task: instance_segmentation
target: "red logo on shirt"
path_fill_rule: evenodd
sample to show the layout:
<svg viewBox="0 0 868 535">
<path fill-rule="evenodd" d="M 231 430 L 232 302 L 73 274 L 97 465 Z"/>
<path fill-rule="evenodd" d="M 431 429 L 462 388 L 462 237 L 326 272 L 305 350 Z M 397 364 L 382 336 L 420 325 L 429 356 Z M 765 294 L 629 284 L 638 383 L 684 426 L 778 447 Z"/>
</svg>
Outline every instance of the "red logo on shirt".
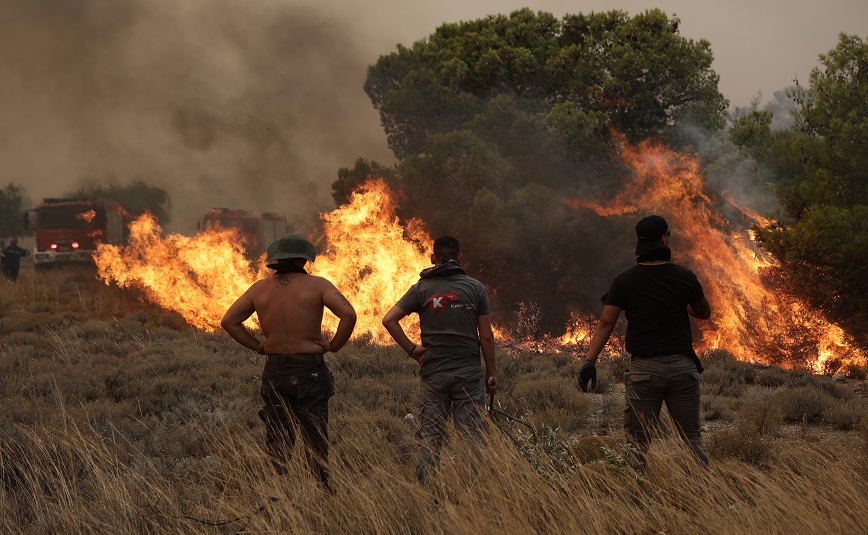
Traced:
<svg viewBox="0 0 868 535">
<path fill-rule="evenodd" d="M 432 311 L 441 311 L 448 308 L 448 303 L 458 300 L 458 294 L 454 291 L 449 291 L 445 293 L 438 293 L 431 296 L 426 304 Z"/>
</svg>

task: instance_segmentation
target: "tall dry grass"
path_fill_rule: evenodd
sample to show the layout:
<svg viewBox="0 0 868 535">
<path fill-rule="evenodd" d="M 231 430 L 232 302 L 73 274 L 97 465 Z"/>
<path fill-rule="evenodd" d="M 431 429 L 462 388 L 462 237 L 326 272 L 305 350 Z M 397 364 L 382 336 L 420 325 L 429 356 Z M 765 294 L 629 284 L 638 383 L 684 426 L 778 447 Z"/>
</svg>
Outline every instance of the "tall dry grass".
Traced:
<svg viewBox="0 0 868 535">
<path fill-rule="evenodd" d="M 336 496 L 322 493 L 299 454 L 292 458 L 287 476 L 274 475 L 261 445 L 264 433 L 256 416 L 261 359 L 222 335 L 197 332 L 131 294 L 101 285 L 86 273 L 24 273 L 18 285 L 0 283 L 0 532 L 7 533 L 557 533 L 868 533 L 868 422 L 863 381 L 837 381 L 747 365 L 722 352 L 707 355 L 708 371 L 703 377 L 705 426 L 712 462 L 710 471 L 697 466 L 678 441 L 667 435 L 653 444 L 646 471 L 638 471 L 620 430 L 621 390 L 617 379 L 623 364 L 615 359 L 600 366 L 600 394 L 584 395 L 575 386 L 578 365 L 569 355 L 499 354 L 504 391 L 496 397 L 500 407 L 531 422 L 538 435 L 499 418 L 507 436 L 493 421 L 479 461 L 473 461 L 459 439 L 449 440 L 437 481 L 423 488 L 414 477 L 417 380 L 412 362 L 396 349 L 352 344 L 328 359 L 338 386 L 331 404 L 331 464 Z"/>
</svg>

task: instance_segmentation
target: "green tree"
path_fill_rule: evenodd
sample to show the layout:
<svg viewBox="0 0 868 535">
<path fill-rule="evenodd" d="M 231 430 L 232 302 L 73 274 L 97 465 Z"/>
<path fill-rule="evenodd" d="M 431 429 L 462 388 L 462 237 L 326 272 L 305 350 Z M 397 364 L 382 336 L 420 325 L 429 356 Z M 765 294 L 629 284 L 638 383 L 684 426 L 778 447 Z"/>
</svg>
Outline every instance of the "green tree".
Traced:
<svg viewBox="0 0 868 535">
<path fill-rule="evenodd" d="M 836 48 L 818 57 L 822 66 L 811 70 L 809 87 L 797 86 L 793 94 L 798 106 L 793 111 L 797 126 L 806 134 L 797 147 L 811 174 L 811 179 L 821 187 L 816 193 L 823 196 L 822 202 L 839 206 L 850 207 L 865 203 L 868 192 L 868 102 L 868 45 L 860 37 L 841 34 Z"/>
<path fill-rule="evenodd" d="M 394 170 L 381 165 L 375 161 L 369 161 L 363 158 L 358 158 L 353 168 L 340 168 L 338 171 L 338 180 L 332 183 L 333 197 L 335 201 L 336 205 L 340 206 L 347 203 L 352 192 L 361 184 L 372 178 L 382 178 L 388 181 L 392 181 L 394 177 Z"/>
<path fill-rule="evenodd" d="M 0 190 L 0 237 L 29 235 L 32 232 L 24 228 L 23 213 L 28 202 L 24 196 L 24 191 L 23 187 L 14 183 L 10 183 Z"/>
<path fill-rule="evenodd" d="M 369 69 L 365 90 L 380 113 L 390 146 L 398 158 L 426 154 L 429 136 L 459 129 L 473 119 L 496 95 L 513 94 L 523 112 L 544 117 L 556 110 L 560 116 L 572 112 L 579 115 L 566 135 L 589 133 L 595 138 L 607 135 L 609 125 L 633 139 L 670 134 L 679 122 L 690 120 L 711 128 L 720 128 L 726 101 L 717 89 L 718 75 L 711 69 L 712 55 L 708 41 L 691 41 L 678 35 L 679 21 L 656 9 L 630 18 L 623 12 L 569 15 L 560 21 L 550 14 L 523 9 L 507 16 L 497 15 L 473 21 L 442 25 L 427 39 L 383 57 Z"/>
<path fill-rule="evenodd" d="M 602 238 L 590 236 L 580 218 L 589 214 L 565 208 L 564 197 L 608 197 L 623 179 L 623 169 L 613 150 L 613 130 L 633 141 L 651 136 L 677 143 L 679 127 L 688 124 L 721 129 L 726 101 L 718 91 L 709 42 L 688 40 L 679 35 L 679 20 L 656 9 L 631 17 L 620 11 L 557 18 L 550 14 L 523 9 L 512 13 L 439 26 L 429 37 L 384 56 L 369 68 L 365 88 L 380 116 L 390 147 L 398 159 L 393 180 L 407 198 L 402 204 L 405 214 L 420 217 L 430 225 L 433 234 L 455 233 L 466 246 L 474 271 L 499 290 L 496 299 L 507 306 L 528 295 L 541 306 L 544 322 L 562 327 L 570 308 L 577 306 L 589 289 L 575 282 L 575 243 L 581 238 L 606 248 Z M 359 173 L 344 169 L 334 187 L 337 202 L 346 197 L 346 187 L 368 172 L 363 164 Z"/>
<path fill-rule="evenodd" d="M 866 341 L 868 329 L 868 273 L 865 268 L 868 258 L 868 145 L 868 45 L 861 38 L 841 33 L 837 47 L 820 57 L 820 65 L 811 72 L 809 86 L 797 85 L 791 93 L 797 103 L 793 113 L 796 123 L 790 133 L 760 144 L 767 146 L 768 155 L 787 155 L 790 163 L 789 173 L 783 172 L 779 185 L 779 192 L 785 211 L 779 219 L 760 232 L 760 240 L 781 262 L 812 301 L 821 306 Z"/>
<path fill-rule="evenodd" d="M 94 186 L 81 188 L 68 195 L 72 197 L 90 197 L 110 199 L 119 202 L 132 216 L 138 216 L 147 211 L 153 214 L 163 226 L 171 221 L 171 211 L 172 203 L 169 195 L 163 188 L 147 184 L 139 179 L 125 186 L 112 185 L 108 186 Z"/>
</svg>

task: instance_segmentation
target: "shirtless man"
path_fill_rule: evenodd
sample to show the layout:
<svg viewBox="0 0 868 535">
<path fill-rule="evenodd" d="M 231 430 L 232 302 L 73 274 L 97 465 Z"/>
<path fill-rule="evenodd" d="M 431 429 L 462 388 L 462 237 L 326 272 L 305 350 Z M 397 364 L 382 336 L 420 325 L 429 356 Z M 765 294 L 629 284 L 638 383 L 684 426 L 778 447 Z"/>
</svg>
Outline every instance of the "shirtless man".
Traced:
<svg viewBox="0 0 868 535">
<path fill-rule="evenodd" d="M 312 468 L 325 489 L 331 491 L 327 466 L 328 448 L 328 400 L 334 393 L 332 377 L 323 360 L 324 352 L 337 352 L 350 338 L 356 321 L 355 310 L 345 297 L 327 279 L 307 274 L 304 268 L 307 261 L 315 261 L 316 249 L 300 234 L 290 233 L 268 246 L 269 268 L 277 270 L 273 276 L 255 282 L 227 311 L 220 323 L 230 336 L 241 344 L 268 357 L 262 375 L 261 393 L 265 407 L 258 412 L 266 427 L 266 448 L 277 471 L 282 474 L 287 473 L 283 463 L 289 456 L 296 439 L 296 428 L 300 431 L 307 448 L 308 458 Z M 325 306 L 341 320 L 331 341 L 322 339 L 321 324 Z M 265 339 L 261 341 L 252 335 L 243 324 L 256 311 Z"/>
</svg>

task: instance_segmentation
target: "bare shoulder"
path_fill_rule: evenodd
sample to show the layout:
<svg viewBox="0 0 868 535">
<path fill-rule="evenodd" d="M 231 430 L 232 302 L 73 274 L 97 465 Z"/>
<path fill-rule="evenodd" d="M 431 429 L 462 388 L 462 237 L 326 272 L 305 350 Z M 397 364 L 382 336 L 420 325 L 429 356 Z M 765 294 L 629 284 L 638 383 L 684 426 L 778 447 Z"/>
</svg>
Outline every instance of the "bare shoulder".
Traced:
<svg viewBox="0 0 868 535">
<path fill-rule="evenodd" d="M 335 289 L 335 286 L 327 279 L 323 277 L 314 275 L 310 275 L 310 284 L 320 289 L 324 292 L 330 291 Z"/>
</svg>

